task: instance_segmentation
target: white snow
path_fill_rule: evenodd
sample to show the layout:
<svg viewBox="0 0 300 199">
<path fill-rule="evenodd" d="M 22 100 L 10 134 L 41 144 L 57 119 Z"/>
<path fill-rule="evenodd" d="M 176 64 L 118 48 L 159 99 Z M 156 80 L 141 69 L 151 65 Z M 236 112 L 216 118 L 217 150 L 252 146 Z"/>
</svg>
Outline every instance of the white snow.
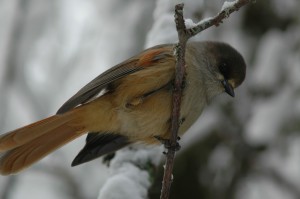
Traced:
<svg viewBox="0 0 300 199">
<path fill-rule="evenodd" d="M 187 29 L 195 27 L 197 24 L 194 23 L 192 19 L 185 19 L 185 25 Z"/>
<path fill-rule="evenodd" d="M 144 165 L 150 164 L 157 165 L 161 159 L 162 149 L 159 147 L 148 147 L 136 145 L 129 148 L 119 151 L 111 162 L 110 169 L 111 175 L 100 190 L 98 199 L 120 199 L 118 198 L 127 199 L 146 199 L 148 189 L 151 185 L 149 180 L 150 176 L 145 168 L 143 170 Z"/>
<path fill-rule="evenodd" d="M 232 9 L 237 2 L 239 0 L 236 0 L 232 1 L 225 1 L 222 6 L 221 11 L 225 11 L 226 12 L 230 9 Z"/>
<path fill-rule="evenodd" d="M 118 170 L 115 170 L 113 175 L 105 182 L 104 186 L 100 190 L 98 199 L 121 199 L 119 198 L 126 199 L 147 199 L 147 192 L 150 185 L 148 173 L 139 169 L 139 168 L 130 163 L 123 163 L 122 167 L 118 168 Z"/>
</svg>

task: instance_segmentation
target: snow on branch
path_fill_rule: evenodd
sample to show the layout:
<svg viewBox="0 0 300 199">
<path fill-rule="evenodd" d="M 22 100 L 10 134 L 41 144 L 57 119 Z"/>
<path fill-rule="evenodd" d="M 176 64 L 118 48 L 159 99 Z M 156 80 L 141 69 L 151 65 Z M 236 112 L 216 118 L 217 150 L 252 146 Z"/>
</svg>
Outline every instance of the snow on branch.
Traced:
<svg viewBox="0 0 300 199">
<path fill-rule="evenodd" d="M 221 10 L 216 16 L 209 18 L 203 20 L 196 24 L 192 23 L 190 19 L 186 24 L 183 15 L 183 10 L 184 4 L 179 4 L 175 6 L 175 20 L 179 41 L 174 49 L 174 53 L 176 57 L 176 72 L 173 95 L 172 103 L 171 128 L 171 133 L 170 138 L 168 142 L 168 147 L 166 155 L 166 161 L 164 174 L 163 178 L 163 182 L 160 199 L 168 199 L 170 194 L 171 184 L 173 180 L 172 172 L 173 168 L 176 149 L 179 145 L 177 141 L 178 139 L 179 120 L 180 114 L 180 108 L 182 93 L 182 85 L 184 77 L 185 71 L 185 50 L 188 39 L 196 35 L 202 31 L 214 25 L 217 26 L 222 23 L 223 19 L 228 18 L 231 13 L 239 10 L 243 6 L 251 2 L 254 2 L 254 0 L 237 0 L 229 2 L 226 1 L 223 5 Z"/>
<path fill-rule="evenodd" d="M 249 3 L 254 2 L 256 1 L 254 0 L 236 0 L 234 1 L 225 1 L 222 7 L 220 12 L 215 16 L 204 19 L 197 23 L 193 23 L 191 19 L 187 20 L 187 24 L 185 21 L 185 26 L 181 26 L 180 30 L 178 31 L 184 31 L 187 38 L 188 37 L 189 38 L 196 35 L 206 29 L 214 25 L 219 27 L 219 24 L 223 22 L 223 20 L 229 17 L 231 13 L 237 11 L 243 6 Z M 181 22 L 184 21 L 183 16 L 183 4 L 177 4 L 175 10 L 175 20 L 176 24 Z"/>
</svg>

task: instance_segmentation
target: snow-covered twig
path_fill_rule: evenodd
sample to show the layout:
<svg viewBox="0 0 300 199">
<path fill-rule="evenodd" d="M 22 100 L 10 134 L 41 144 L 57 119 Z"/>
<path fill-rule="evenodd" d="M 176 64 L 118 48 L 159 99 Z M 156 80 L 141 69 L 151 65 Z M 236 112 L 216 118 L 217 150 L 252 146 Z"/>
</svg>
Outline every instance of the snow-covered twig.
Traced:
<svg viewBox="0 0 300 199">
<path fill-rule="evenodd" d="M 169 142 L 169 146 L 172 146 L 168 150 L 166 154 L 166 161 L 163 179 L 163 183 L 161 193 L 161 199 L 168 199 L 169 197 L 172 180 L 173 180 L 172 173 L 174 162 L 175 153 L 175 149 L 177 145 L 180 113 L 180 108 L 182 93 L 182 85 L 184 77 L 185 71 L 185 50 L 188 39 L 194 36 L 204 30 L 214 25 L 217 26 L 222 23 L 223 19 L 228 18 L 231 13 L 238 10 L 243 6 L 254 1 L 252 0 L 236 0 L 232 2 L 225 2 L 223 5 L 221 10 L 216 16 L 203 20 L 196 24 L 188 24 L 192 26 L 187 29 L 183 15 L 183 10 L 184 4 L 179 4 L 175 6 L 175 19 L 176 27 L 178 34 L 179 41 L 174 50 L 174 53 L 176 57 L 176 67 L 174 87 L 172 102 L 171 129 L 171 133 Z"/>
<path fill-rule="evenodd" d="M 229 17 L 231 13 L 235 12 L 233 11 L 238 11 L 241 7 L 249 3 L 254 2 L 256 1 L 254 0 L 237 0 L 233 1 L 230 2 L 226 1 L 225 1 L 221 9 L 221 10 L 216 16 L 204 19 L 199 22 L 195 24 L 189 24 L 190 27 L 184 29 L 187 39 L 188 39 L 193 36 L 214 25 L 215 26 L 219 26 L 219 24 L 223 22 L 224 19 Z"/>
</svg>

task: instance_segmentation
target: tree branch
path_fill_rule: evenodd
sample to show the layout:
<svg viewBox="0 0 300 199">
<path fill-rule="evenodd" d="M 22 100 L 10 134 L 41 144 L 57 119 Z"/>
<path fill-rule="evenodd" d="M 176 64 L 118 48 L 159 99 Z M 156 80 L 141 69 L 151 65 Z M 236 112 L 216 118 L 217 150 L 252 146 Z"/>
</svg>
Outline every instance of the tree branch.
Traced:
<svg viewBox="0 0 300 199">
<path fill-rule="evenodd" d="M 182 88 L 183 82 L 185 75 L 185 54 L 186 44 L 189 38 L 194 36 L 204 30 L 214 25 L 217 26 L 222 23 L 223 19 L 228 18 L 231 13 L 238 10 L 243 6 L 254 1 L 252 0 L 236 0 L 232 2 L 225 2 L 222 7 L 221 11 L 215 16 L 211 18 L 205 19 L 187 29 L 185 23 L 183 15 L 183 10 L 184 4 L 179 4 L 175 6 L 175 20 L 179 41 L 174 49 L 174 53 L 176 57 L 175 78 L 173 94 L 172 102 L 171 129 L 171 133 L 169 141 L 169 146 L 167 150 L 166 157 L 166 161 L 162 187 L 160 199 L 168 199 L 170 194 L 171 184 L 173 179 L 172 174 L 173 167 L 174 163 L 175 153 L 175 149 L 178 144 L 177 142 L 180 117 L 180 107 L 182 95 Z"/>
</svg>

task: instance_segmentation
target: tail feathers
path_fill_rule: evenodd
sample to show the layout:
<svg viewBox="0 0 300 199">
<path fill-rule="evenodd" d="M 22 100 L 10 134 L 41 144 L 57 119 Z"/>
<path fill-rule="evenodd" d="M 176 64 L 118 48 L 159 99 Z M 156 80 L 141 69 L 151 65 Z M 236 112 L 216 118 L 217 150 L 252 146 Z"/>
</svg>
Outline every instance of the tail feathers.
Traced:
<svg viewBox="0 0 300 199">
<path fill-rule="evenodd" d="M 50 117 L 31 124 L 26 126 L 7 133 L 2 135 L 0 135 L 0 152 L 2 152 L 15 148 L 24 144 L 40 136 L 49 132 L 58 127 L 67 123 L 71 119 L 70 117 L 66 117 L 63 115 L 55 115 Z"/>
<path fill-rule="evenodd" d="M 6 134 L 0 137 L 1 154 L 0 155 L 0 174 L 5 175 L 16 173 L 28 167 L 34 163 L 60 147 L 76 138 L 85 133 L 85 128 L 78 123 L 78 121 L 74 115 L 66 113 L 67 114 L 53 116 L 32 124 L 16 130 Z"/>
</svg>

